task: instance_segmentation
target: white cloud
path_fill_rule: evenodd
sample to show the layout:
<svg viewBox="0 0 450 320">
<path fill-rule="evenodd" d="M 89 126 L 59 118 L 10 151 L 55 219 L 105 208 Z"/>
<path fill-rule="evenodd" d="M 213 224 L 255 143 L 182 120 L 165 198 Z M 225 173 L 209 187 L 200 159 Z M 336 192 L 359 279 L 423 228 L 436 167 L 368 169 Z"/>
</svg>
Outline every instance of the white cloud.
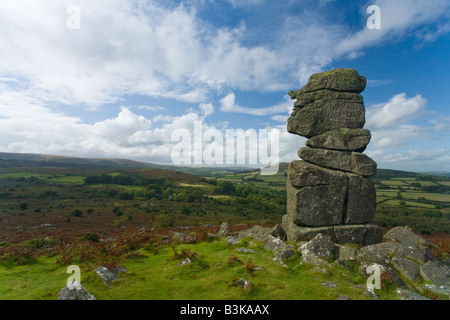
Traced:
<svg viewBox="0 0 450 320">
<path fill-rule="evenodd" d="M 181 6 L 173 10 L 163 9 L 151 2 L 142 4 L 131 1 L 78 1 L 77 5 L 81 8 L 81 30 L 70 30 L 66 28 L 67 15 L 65 10 L 72 1 L 43 1 L 26 3 L 20 1 L 2 2 L 0 13 L 3 27 L 0 32 L 0 46 L 2 54 L 0 65 L 0 74 L 14 74 L 27 80 L 29 87 L 42 97 L 44 92 L 47 99 L 68 104 L 84 103 L 93 106 L 115 101 L 123 95 L 136 93 L 158 97 L 168 97 L 186 101 L 197 101 L 204 98 L 205 90 L 199 86 L 189 86 L 185 84 L 191 74 L 195 74 L 196 69 L 203 57 L 199 35 L 203 32 L 202 27 L 196 22 L 195 15 Z"/>
<path fill-rule="evenodd" d="M 436 40 L 441 36 L 450 33 L 450 22 L 448 22 L 441 25 L 437 25 L 436 30 L 429 30 L 423 31 L 418 33 L 417 37 L 423 39 L 425 43 L 426 42 L 432 42 Z"/>
<path fill-rule="evenodd" d="M 239 7 L 247 7 L 257 5 L 261 5 L 267 0 L 226 0 L 226 2 L 227 2 L 235 9 Z"/>
<path fill-rule="evenodd" d="M 151 120 L 154 122 L 171 122 L 173 121 L 175 117 L 174 116 L 166 115 L 161 115 L 161 114 L 156 116 Z"/>
<path fill-rule="evenodd" d="M 141 110 L 143 109 L 151 111 L 156 111 L 154 112 L 161 111 L 167 111 L 167 109 L 161 106 L 152 106 L 143 105 L 136 107 Z"/>
<path fill-rule="evenodd" d="M 178 141 L 171 141 L 172 134 L 177 130 L 184 129 L 190 133 L 193 144 L 192 149 L 192 155 L 198 143 L 202 143 L 203 150 L 216 142 L 203 141 L 194 138 L 194 127 L 196 122 L 201 123 L 203 132 L 221 132 L 225 138 L 225 129 L 240 129 L 231 127 L 228 123 L 222 122 L 214 125 L 208 123 L 204 120 L 213 110 L 212 104 L 200 104 L 198 112 L 194 110 L 185 114 L 174 117 L 159 115 L 150 120 L 142 115 L 136 114 L 131 108 L 121 107 L 117 116 L 91 124 L 87 124 L 77 117 L 68 116 L 61 112 L 56 112 L 47 107 L 41 105 L 40 101 L 21 95 L 21 92 L 0 93 L 0 126 L 5 133 L 0 136 L 0 152 L 26 152 L 87 157 L 115 157 L 126 158 L 157 163 L 172 163 L 171 152 Z M 275 128 L 280 130 L 279 149 L 280 161 L 290 161 L 297 158 L 296 154 L 297 150 L 291 146 L 296 145 L 300 148 L 305 139 L 301 137 L 287 133 L 285 123 Z M 251 153 L 256 150 L 247 145 L 247 151 Z"/>
<path fill-rule="evenodd" d="M 419 94 L 412 98 L 407 98 L 405 93 L 400 93 L 391 98 L 387 103 L 372 106 L 371 108 L 367 110 L 367 126 L 371 128 L 388 128 L 397 127 L 408 121 L 412 117 L 417 117 L 419 112 L 424 109 L 427 102 L 428 101 Z"/>
<path fill-rule="evenodd" d="M 271 119 L 275 121 L 282 122 L 287 122 L 289 116 L 287 115 L 274 115 L 276 116 L 272 116 Z"/>
<path fill-rule="evenodd" d="M 425 152 L 418 150 L 409 150 L 402 152 L 386 152 L 383 150 L 379 150 L 368 152 L 368 155 L 377 161 L 379 168 L 387 168 L 407 171 L 420 172 L 433 171 L 437 170 L 442 171 L 450 171 L 450 151 L 445 149 L 432 149 Z"/>
<path fill-rule="evenodd" d="M 235 103 L 236 98 L 234 93 L 230 93 L 220 100 L 221 107 L 219 111 L 226 112 L 230 112 L 246 114 L 258 116 L 264 116 L 271 115 L 277 113 L 286 112 L 292 108 L 292 103 L 289 97 L 287 99 L 285 96 L 285 101 L 273 106 L 260 108 L 256 108 L 242 107 Z"/>
<path fill-rule="evenodd" d="M 168 6 L 158 1 L 114 0 L 76 1 L 81 10 L 81 30 L 69 30 L 66 26 L 67 16 L 66 8 L 74 2 L 69 0 L 50 0 L 32 1 L 18 0 L 0 2 L 0 18 L 2 25 L 0 32 L 0 77 L 4 79 L 20 79 L 24 89 L 43 99 L 74 105 L 84 104 L 93 107 L 116 101 L 126 95 L 138 94 L 161 98 L 169 98 L 199 103 L 207 100 L 208 94 L 224 88 L 265 91 L 293 89 L 300 84 L 304 84 L 312 73 L 320 71 L 334 60 L 346 55 L 351 58 L 359 56 L 364 48 L 400 36 L 422 24 L 429 23 L 442 16 L 449 7 L 448 1 L 437 0 L 431 5 L 423 1 L 414 0 L 396 1 L 379 0 L 374 2 L 382 9 L 382 28 L 379 33 L 368 29 L 349 35 L 348 27 L 322 16 L 320 12 L 307 10 L 304 15 L 288 14 L 282 10 L 277 13 L 280 23 L 270 28 L 260 25 L 248 31 L 244 20 L 234 26 L 215 28 L 197 15 L 196 11 L 187 1 L 175 6 Z M 435 31 L 422 30 L 420 37 L 427 40 L 448 32 L 448 25 L 438 25 Z M 251 6 L 261 6 L 264 0 L 229 1 L 236 8 Z M 265 35 L 253 45 L 248 45 L 248 37 L 262 33 Z"/>
<path fill-rule="evenodd" d="M 417 170 L 422 167 L 424 172 L 430 168 L 450 169 L 447 160 L 450 154 L 449 150 L 441 149 L 438 145 L 445 145 L 445 140 L 442 136 L 449 127 L 449 118 L 431 114 L 426 110 L 427 100 L 418 94 L 414 97 L 408 98 L 404 92 L 393 96 L 388 102 L 372 105 L 366 109 L 366 128 L 371 131 L 372 137 L 367 152 L 382 168 L 394 168 L 404 170 Z M 419 119 L 421 124 L 415 124 Z M 425 145 L 422 141 L 428 141 Z"/>
<path fill-rule="evenodd" d="M 323 6 L 331 2 L 333 2 L 336 0 L 318 0 L 320 6 Z"/>
<path fill-rule="evenodd" d="M 212 104 L 210 103 L 203 103 L 199 105 L 199 107 L 201 111 L 202 112 L 204 117 L 206 117 L 214 113 L 214 108 Z"/>
<path fill-rule="evenodd" d="M 151 126 L 151 121 L 142 116 L 138 116 L 125 107 L 121 107 L 121 111 L 117 117 L 113 119 L 109 119 L 95 123 L 92 129 L 95 137 L 116 144 L 120 146 L 127 147 L 141 141 L 148 131 Z"/>
<path fill-rule="evenodd" d="M 1 2 L 0 18 L 2 25 L 0 32 L 0 77 L 9 79 L 11 75 L 23 79 L 27 89 L 41 98 L 66 104 L 96 106 L 116 101 L 125 95 L 137 94 L 195 102 L 205 101 L 209 91 L 229 86 L 245 89 L 273 90 L 280 87 L 280 80 L 286 69 L 279 61 L 280 55 L 276 50 L 262 46 L 247 47 L 244 43 L 245 24 L 240 24 L 233 28 L 214 28 L 196 15 L 196 11 L 183 4 L 173 8 L 165 8 L 154 1 L 143 3 L 135 1 L 104 0 L 94 1 L 81 0 L 76 3 L 81 8 L 81 30 L 69 30 L 66 26 L 67 15 L 66 8 L 74 2 L 67 0 L 56 1 L 44 0 L 38 2 L 18 1 Z"/>
<path fill-rule="evenodd" d="M 160 121 L 160 126 L 156 127 L 152 120 L 132 112 L 130 108 L 121 107 L 116 117 L 91 124 L 84 123 L 80 118 L 66 115 L 62 112 L 57 112 L 43 105 L 42 101 L 28 96 L 21 91 L 5 91 L 0 93 L 0 126 L 4 132 L 0 137 L 0 147 L 3 152 L 43 153 L 47 154 L 94 157 L 121 157 L 140 160 L 168 163 L 173 143 L 170 139 L 172 131 L 181 128 L 193 129 L 193 121 L 203 121 L 203 116 L 193 112 Z"/>
<path fill-rule="evenodd" d="M 450 2 L 447 0 L 437 0 L 432 3 L 420 0 L 404 0 L 400 1 L 382 0 L 374 0 L 369 5 L 376 5 L 380 8 L 381 14 L 381 29 L 373 29 L 364 28 L 356 33 L 350 34 L 340 40 L 334 50 L 336 55 L 340 56 L 366 48 L 372 45 L 377 45 L 406 36 L 417 35 L 421 38 L 428 39 L 434 38 L 450 31 L 448 27 L 448 22 L 438 26 L 437 32 L 428 32 L 422 29 L 413 33 L 410 32 L 425 24 L 433 23 L 443 16 L 447 16 L 450 9 Z M 370 14 L 366 14 L 367 7 L 361 7 L 361 16 L 369 18 Z"/>
<path fill-rule="evenodd" d="M 427 127 L 415 125 L 410 122 L 418 118 L 421 114 L 425 113 L 425 108 L 427 100 L 420 95 L 410 98 L 407 97 L 405 93 L 401 93 L 394 96 L 387 102 L 370 106 L 366 111 L 366 128 L 371 130 L 372 135 L 371 148 L 380 149 L 390 147 L 406 145 L 411 139 L 425 135 L 430 130 Z"/>
</svg>

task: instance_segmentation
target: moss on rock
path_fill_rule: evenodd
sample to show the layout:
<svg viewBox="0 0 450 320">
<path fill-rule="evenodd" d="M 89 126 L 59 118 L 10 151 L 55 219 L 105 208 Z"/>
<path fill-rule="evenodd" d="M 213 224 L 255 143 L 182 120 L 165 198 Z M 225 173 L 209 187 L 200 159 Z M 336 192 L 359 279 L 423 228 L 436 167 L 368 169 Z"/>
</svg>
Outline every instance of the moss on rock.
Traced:
<svg viewBox="0 0 450 320">
<path fill-rule="evenodd" d="M 293 91 L 289 94 L 293 99 L 304 93 L 318 91 L 318 90 L 327 89 L 335 91 L 352 92 L 360 93 L 365 89 L 367 81 L 365 77 L 360 75 L 355 69 L 349 68 L 340 68 L 311 75 L 307 84 L 301 90 Z"/>
</svg>

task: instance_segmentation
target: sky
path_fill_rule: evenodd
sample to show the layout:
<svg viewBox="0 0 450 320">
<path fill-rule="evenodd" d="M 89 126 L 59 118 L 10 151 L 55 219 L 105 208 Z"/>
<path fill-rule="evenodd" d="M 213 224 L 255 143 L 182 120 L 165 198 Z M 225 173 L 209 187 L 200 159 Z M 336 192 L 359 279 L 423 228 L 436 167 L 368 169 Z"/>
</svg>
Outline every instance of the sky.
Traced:
<svg viewBox="0 0 450 320">
<path fill-rule="evenodd" d="M 362 94 L 366 109 L 366 128 L 372 132 L 372 139 L 365 153 L 377 162 L 379 168 L 413 171 L 450 171 L 450 0 L 384 0 L 362 1 L 318 0 L 222 0 L 151 1 L 123 0 L 2 0 L 0 4 L 0 152 L 35 153 L 81 157 L 122 158 L 155 163 L 174 164 L 174 150 L 179 150 L 180 143 L 190 142 L 191 156 L 185 158 L 194 163 L 195 153 L 210 147 L 216 160 L 226 145 L 218 137 L 229 130 L 261 133 L 265 129 L 271 138 L 276 131 L 280 163 L 298 160 L 297 151 L 307 139 L 286 132 L 286 122 L 294 105 L 287 92 L 302 88 L 313 73 L 339 68 L 354 68 L 369 81 Z M 241 152 L 249 152 L 246 164 L 250 164 L 250 154 L 257 151 L 249 141 Z M 199 123 L 204 141 L 195 138 L 196 127 Z M 206 132 L 213 133 L 214 139 L 203 136 Z M 192 139 L 181 138 L 188 133 Z M 257 136 L 261 144 L 264 136 Z M 375 5 L 378 10 L 367 10 Z"/>
</svg>

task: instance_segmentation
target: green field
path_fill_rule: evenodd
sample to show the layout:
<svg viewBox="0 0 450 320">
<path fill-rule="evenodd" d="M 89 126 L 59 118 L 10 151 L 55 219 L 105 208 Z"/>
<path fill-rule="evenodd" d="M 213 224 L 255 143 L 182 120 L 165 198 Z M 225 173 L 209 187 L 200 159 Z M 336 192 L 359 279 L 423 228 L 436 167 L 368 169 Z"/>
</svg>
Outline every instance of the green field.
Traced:
<svg viewBox="0 0 450 320">
<path fill-rule="evenodd" d="M 384 226 L 408 225 L 419 230 L 429 233 L 435 231 L 450 233 L 450 178 L 442 176 L 429 176 L 407 172 L 379 169 L 377 175 L 371 178 L 375 184 L 377 196 L 377 212 L 374 220 Z M 263 176 L 258 174 L 258 172 L 242 173 L 233 175 L 228 175 L 223 178 L 238 184 L 247 183 L 252 185 L 275 190 L 284 190 L 286 181 L 286 166 L 283 166 L 276 176 Z"/>
<path fill-rule="evenodd" d="M 385 185 L 392 186 L 405 186 L 409 185 L 408 183 L 402 180 L 399 180 L 394 179 L 390 180 L 383 180 L 379 182 L 383 184 Z"/>
<path fill-rule="evenodd" d="M 425 192 L 403 192 L 402 191 L 401 196 L 407 199 L 415 199 L 424 198 L 428 200 L 446 203 L 450 203 L 450 194 L 429 193 Z"/>
</svg>

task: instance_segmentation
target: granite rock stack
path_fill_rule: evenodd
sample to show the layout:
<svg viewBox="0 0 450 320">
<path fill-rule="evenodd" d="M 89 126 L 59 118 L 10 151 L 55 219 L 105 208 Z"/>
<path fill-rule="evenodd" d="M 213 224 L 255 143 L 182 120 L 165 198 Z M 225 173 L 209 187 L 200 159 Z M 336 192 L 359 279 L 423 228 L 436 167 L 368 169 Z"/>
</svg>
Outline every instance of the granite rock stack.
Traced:
<svg viewBox="0 0 450 320">
<path fill-rule="evenodd" d="M 336 243 L 356 243 L 366 245 L 382 242 L 381 228 L 372 223 L 375 211 L 376 201 L 375 186 L 368 177 L 375 175 L 377 166 L 373 160 L 363 153 L 371 138 L 370 131 L 363 129 L 365 122 L 365 108 L 363 98 L 360 94 L 366 87 L 366 78 L 359 75 L 356 70 L 343 68 L 314 74 L 303 88 L 289 93 L 290 97 L 295 100 L 294 109 L 287 122 L 287 132 L 307 137 L 306 146 L 299 149 L 298 154 L 301 159 L 291 162 L 288 169 L 287 190 L 287 213 L 283 218 L 283 225 L 289 241 L 309 240 L 320 232 Z"/>
</svg>

